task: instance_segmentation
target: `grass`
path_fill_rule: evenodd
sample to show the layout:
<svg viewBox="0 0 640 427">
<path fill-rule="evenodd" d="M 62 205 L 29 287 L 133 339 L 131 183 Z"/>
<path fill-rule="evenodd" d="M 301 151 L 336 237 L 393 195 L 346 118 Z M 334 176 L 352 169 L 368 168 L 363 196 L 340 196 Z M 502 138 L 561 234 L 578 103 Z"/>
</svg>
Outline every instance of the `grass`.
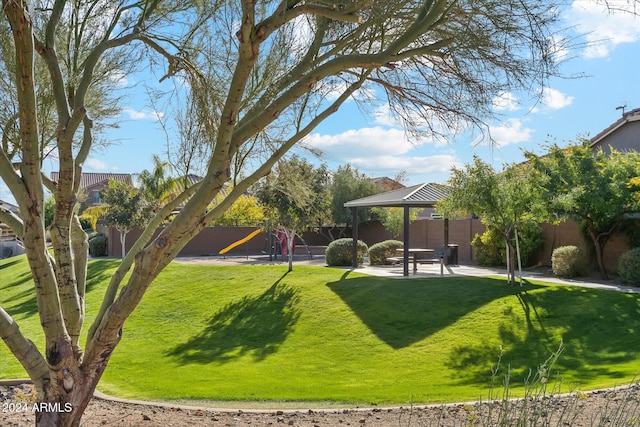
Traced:
<svg viewBox="0 0 640 427">
<path fill-rule="evenodd" d="M 564 351 L 554 366 L 568 388 L 584 390 L 629 383 L 640 371 L 640 295 L 531 282 L 522 291 L 497 278 L 394 279 L 374 277 L 323 267 L 297 266 L 287 275 L 285 266 L 207 266 L 172 264 L 159 276 L 125 326 L 123 340 L 116 350 L 98 389 L 121 397 L 167 400 L 345 402 L 359 404 L 378 404 L 471 401 L 486 397 L 498 357 L 510 372 L 512 394 L 522 394 L 524 378 L 564 342 Z M 19 323 L 23 332 L 39 344 L 42 340 L 28 269 L 23 257 L 0 261 L 0 303 Z M 116 260 L 97 260 L 90 263 L 91 280 L 87 297 L 87 319 L 91 321 Z M 0 378 L 21 377 L 25 374 L 5 346 L 0 344 Z"/>
</svg>

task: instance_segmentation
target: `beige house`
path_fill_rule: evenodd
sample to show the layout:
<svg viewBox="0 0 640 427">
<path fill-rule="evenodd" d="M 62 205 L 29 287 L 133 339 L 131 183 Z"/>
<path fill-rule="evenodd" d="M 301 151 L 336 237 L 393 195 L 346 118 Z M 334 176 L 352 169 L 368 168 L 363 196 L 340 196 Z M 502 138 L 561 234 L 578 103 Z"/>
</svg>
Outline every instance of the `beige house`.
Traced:
<svg viewBox="0 0 640 427">
<path fill-rule="evenodd" d="M 605 153 L 609 153 L 611 147 L 620 152 L 631 151 L 640 151 L 640 108 L 637 108 L 623 114 L 621 118 L 595 136 L 591 139 L 590 146 L 595 150 L 601 148 Z"/>
<path fill-rule="evenodd" d="M 133 184 L 131 175 L 122 173 L 87 173 L 83 172 L 81 177 L 80 186 L 80 190 L 86 192 L 86 200 L 81 203 L 80 212 L 84 211 L 86 208 L 97 205 L 101 203 L 100 192 L 108 186 L 108 180 L 115 180 L 131 185 Z M 51 172 L 50 178 L 55 182 L 57 182 L 59 178 L 59 172 Z"/>
</svg>

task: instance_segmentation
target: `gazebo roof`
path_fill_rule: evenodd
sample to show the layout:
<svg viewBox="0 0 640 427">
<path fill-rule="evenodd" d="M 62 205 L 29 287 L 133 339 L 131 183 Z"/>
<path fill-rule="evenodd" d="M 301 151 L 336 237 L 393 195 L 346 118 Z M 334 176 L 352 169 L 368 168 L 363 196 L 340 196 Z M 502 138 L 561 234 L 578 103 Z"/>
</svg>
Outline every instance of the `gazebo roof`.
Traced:
<svg viewBox="0 0 640 427">
<path fill-rule="evenodd" d="M 413 207 L 432 207 L 439 201 L 448 195 L 448 187 L 441 184 L 429 183 L 425 183 L 377 194 L 344 203 L 344 207 L 350 208 L 365 207 L 402 207 L 406 206 Z"/>
</svg>

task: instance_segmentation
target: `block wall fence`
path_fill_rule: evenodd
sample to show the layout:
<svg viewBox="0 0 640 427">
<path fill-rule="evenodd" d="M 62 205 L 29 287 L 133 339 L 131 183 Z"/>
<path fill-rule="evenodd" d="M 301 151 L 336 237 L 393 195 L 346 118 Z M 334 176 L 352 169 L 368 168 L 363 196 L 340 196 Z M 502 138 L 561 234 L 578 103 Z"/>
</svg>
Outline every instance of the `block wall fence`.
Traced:
<svg viewBox="0 0 640 427">
<path fill-rule="evenodd" d="M 179 256 L 212 256 L 221 257 L 220 250 L 245 237 L 257 229 L 256 227 L 238 227 L 216 226 L 205 229 L 184 247 Z M 551 265 L 551 255 L 554 248 L 566 245 L 583 245 L 577 222 L 567 221 L 558 225 L 542 224 L 545 241 L 544 246 L 536 257 L 536 265 Z M 475 264 L 475 249 L 470 245 L 475 234 L 485 232 L 485 226 L 477 219 L 449 220 L 449 243 L 458 245 L 458 259 L 461 264 Z M 415 220 L 410 227 L 410 246 L 415 247 L 433 248 L 444 245 L 444 220 Z M 228 252 L 226 256 L 236 256 L 268 254 L 270 249 L 269 235 L 266 231 Z M 610 272 L 615 273 L 617 269 L 617 260 L 620 255 L 630 249 L 624 235 L 616 234 L 610 239 L 605 248 L 605 264 Z M 389 239 L 402 240 L 386 231 L 378 221 L 359 226 L 359 238 L 370 246 L 376 243 Z M 116 229 L 103 227 L 98 229 L 108 236 L 108 254 L 112 257 L 121 257 L 120 235 Z M 305 232 L 302 237 L 311 248 L 314 254 L 324 254 L 323 249 L 329 242 L 328 238 L 316 232 Z M 126 235 L 126 246 L 128 250 L 142 232 L 133 230 Z M 343 237 L 351 237 L 351 229 L 342 230 Z M 330 233 L 337 238 L 341 230 L 333 229 Z"/>
</svg>

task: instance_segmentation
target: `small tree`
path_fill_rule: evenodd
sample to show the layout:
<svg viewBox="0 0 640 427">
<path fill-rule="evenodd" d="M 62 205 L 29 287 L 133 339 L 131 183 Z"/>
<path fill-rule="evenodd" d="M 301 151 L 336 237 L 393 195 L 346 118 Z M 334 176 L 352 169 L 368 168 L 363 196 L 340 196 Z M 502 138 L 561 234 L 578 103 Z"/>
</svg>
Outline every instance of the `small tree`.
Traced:
<svg viewBox="0 0 640 427">
<path fill-rule="evenodd" d="M 521 261 L 519 252 L 518 229 L 528 222 L 535 221 L 547 216 L 540 198 L 540 183 L 529 173 L 529 169 L 524 166 L 517 167 L 513 166 L 507 168 L 501 173 L 496 172 L 491 166 L 474 156 L 474 164 L 466 165 L 464 169 L 453 168 L 453 175 L 449 182 L 451 188 L 447 198 L 437 205 L 437 211 L 451 218 L 457 214 L 478 214 L 484 224 L 497 230 L 502 234 L 506 248 L 509 283 L 515 283 L 515 262 L 521 267 Z"/>
<path fill-rule="evenodd" d="M 349 164 L 343 166 L 339 166 L 337 170 L 333 173 L 330 192 L 331 194 L 331 219 L 334 225 L 342 228 L 338 237 L 339 238 L 343 237 L 344 229 L 352 223 L 352 214 L 349 209 L 343 206 L 346 202 L 375 194 L 380 191 L 371 179 L 354 168 Z M 371 220 L 371 211 L 368 209 L 358 209 L 358 219 L 361 224 Z M 329 232 L 328 236 L 330 240 L 335 240 L 334 236 Z"/>
<path fill-rule="evenodd" d="M 101 191 L 101 198 L 106 206 L 106 211 L 102 218 L 105 225 L 114 227 L 120 232 L 121 250 L 122 259 L 124 259 L 126 254 L 126 249 L 125 240 L 128 232 L 137 227 L 144 227 L 152 216 L 153 212 L 153 206 L 149 205 L 142 193 L 131 186 L 125 183 L 114 180 L 109 180 L 108 189 Z"/>
<path fill-rule="evenodd" d="M 603 259 L 605 245 L 616 230 L 622 225 L 627 214 L 638 208 L 634 206 L 634 182 L 640 175 L 640 153 L 634 152 L 623 153 L 612 150 L 608 157 L 601 149 L 595 152 L 589 147 L 589 140 L 583 139 L 577 143 L 561 149 L 556 143 L 550 147 L 548 154 L 540 157 L 530 152 L 526 154 L 536 172 L 545 182 L 545 192 L 544 196 L 548 209 L 561 219 L 577 219 L 581 224 L 594 250 L 598 267 L 602 278 L 608 278 Z"/>
<path fill-rule="evenodd" d="M 328 175 L 325 165 L 317 168 L 307 161 L 294 155 L 291 159 L 279 163 L 274 172 L 264 179 L 257 193 L 257 197 L 267 210 L 267 216 L 286 234 L 289 271 L 292 271 L 294 237 L 299 233 L 315 225 L 326 213 L 328 205 L 328 195 L 327 191 Z"/>
<path fill-rule="evenodd" d="M 393 236 L 397 238 L 402 235 L 404 228 L 404 209 L 396 207 L 386 208 L 380 207 L 371 208 L 371 212 L 379 219 L 385 229 Z M 418 217 L 419 209 L 414 208 L 409 210 L 409 221 L 412 222 Z"/>
</svg>

